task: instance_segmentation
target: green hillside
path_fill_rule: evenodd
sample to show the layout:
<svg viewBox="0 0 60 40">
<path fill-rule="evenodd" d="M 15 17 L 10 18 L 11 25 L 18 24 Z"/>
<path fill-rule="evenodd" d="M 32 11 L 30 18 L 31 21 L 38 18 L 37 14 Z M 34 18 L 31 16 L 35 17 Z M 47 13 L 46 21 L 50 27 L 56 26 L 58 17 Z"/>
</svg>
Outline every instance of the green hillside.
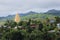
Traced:
<svg viewBox="0 0 60 40">
<path fill-rule="evenodd" d="M 25 16 L 21 17 L 22 20 L 34 19 L 44 19 L 48 17 L 49 18 L 54 18 L 55 16 L 54 15 L 44 14 L 32 14 Z"/>
<path fill-rule="evenodd" d="M 41 14 L 37 13 L 35 14 L 31 14 L 24 16 L 19 17 L 22 19 L 20 20 L 24 20 L 33 19 L 38 19 L 36 20 L 41 19 L 43 20 L 48 17 L 49 18 L 54 18 L 56 16 L 48 14 L 43 14 L 39 13 Z M 4 24 L 5 22 L 8 18 L 0 20 L 0 25 Z M 12 17 L 8 20 L 14 20 L 14 17 Z"/>
</svg>

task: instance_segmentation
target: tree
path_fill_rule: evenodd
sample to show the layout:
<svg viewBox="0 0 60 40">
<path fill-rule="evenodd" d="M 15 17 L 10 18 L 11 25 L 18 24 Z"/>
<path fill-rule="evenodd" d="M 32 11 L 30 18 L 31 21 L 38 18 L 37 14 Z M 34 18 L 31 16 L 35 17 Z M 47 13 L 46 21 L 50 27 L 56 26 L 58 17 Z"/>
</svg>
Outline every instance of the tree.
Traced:
<svg viewBox="0 0 60 40">
<path fill-rule="evenodd" d="M 41 22 L 39 25 L 39 29 L 41 32 L 43 28 L 43 24 Z"/>
<path fill-rule="evenodd" d="M 11 20 L 7 20 L 5 24 L 4 25 L 8 27 L 11 26 L 9 27 L 14 28 L 17 24 L 17 23 Z"/>
<path fill-rule="evenodd" d="M 11 22 L 11 25 L 10 23 L 11 28 L 13 28 L 18 24 L 15 22 Z"/>
<path fill-rule="evenodd" d="M 30 18 L 29 21 L 27 24 L 27 26 L 30 26 L 31 20 Z"/>
<path fill-rule="evenodd" d="M 21 21 L 17 24 L 20 26 L 24 25 L 23 24 L 23 21 Z"/>
<path fill-rule="evenodd" d="M 50 19 L 49 21 L 49 18 L 46 18 L 47 23 L 49 23 Z"/>
<path fill-rule="evenodd" d="M 57 34 L 55 33 L 45 33 L 44 36 L 44 40 L 56 40 L 57 38 Z"/>
<path fill-rule="evenodd" d="M 7 26 L 11 25 L 10 24 L 10 21 L 8 19 L 4 25 Z"/>
<path fill-rule="evenodd" d="M 4 34 L 3 33 L 2 40 L 23 40 L 23 36 L 20 31 L 15 31 L 11 30 L 13 31 L 7 32 Z"/>
<path fill-rule="evenodd" d="M 60 17 L 55 17 L 56 21 L 56 23 L 60 23 Z"/>
</svg>

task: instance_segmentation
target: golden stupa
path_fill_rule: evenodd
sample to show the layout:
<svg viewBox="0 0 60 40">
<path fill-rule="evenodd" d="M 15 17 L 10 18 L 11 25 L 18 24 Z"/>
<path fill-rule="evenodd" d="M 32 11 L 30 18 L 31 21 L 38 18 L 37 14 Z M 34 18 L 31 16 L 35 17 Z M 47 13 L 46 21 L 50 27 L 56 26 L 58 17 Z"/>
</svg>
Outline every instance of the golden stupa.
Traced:
<svg viewBox="0 0 60 40">
<path fill-rule="evenodd" d="M 15 22 L 18 23 L 20 22 L 20 17 L 18 13 L 17 13 L 15 17 Z"/>
</svg>

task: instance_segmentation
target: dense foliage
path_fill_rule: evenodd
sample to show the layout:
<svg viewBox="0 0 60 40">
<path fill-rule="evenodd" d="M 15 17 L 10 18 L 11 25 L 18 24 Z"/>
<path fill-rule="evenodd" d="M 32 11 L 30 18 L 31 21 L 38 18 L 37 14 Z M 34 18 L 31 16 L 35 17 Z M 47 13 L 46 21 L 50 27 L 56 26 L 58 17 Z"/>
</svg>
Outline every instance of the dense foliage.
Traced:
<svg viewBox="0 0 60 40">
<path fill-rule="evenodd" d="M 55 20 L 54 22 L 50 22 L 50 19 L 48 18 L 47 17 L 45 21 L 40 20 L 36 20 L 30 19 L 26 21 L 20 21 L 19 23 L 15 23 L 17 22 L 7 20 L 5 24 L 2 26 L 1 25 L 0 32 L 0 39 L 3 40 L 60 40 L 60 34 L 59 30 L 57 26 L 57 23 L 60 23 L 60 21 L 57 20 L 60 20 L 60 18 L 59 17 L 55 17 L 54 21 Z M 54 31 L 53 32 L 53 30 L 54 30 Z"/>
</svg>

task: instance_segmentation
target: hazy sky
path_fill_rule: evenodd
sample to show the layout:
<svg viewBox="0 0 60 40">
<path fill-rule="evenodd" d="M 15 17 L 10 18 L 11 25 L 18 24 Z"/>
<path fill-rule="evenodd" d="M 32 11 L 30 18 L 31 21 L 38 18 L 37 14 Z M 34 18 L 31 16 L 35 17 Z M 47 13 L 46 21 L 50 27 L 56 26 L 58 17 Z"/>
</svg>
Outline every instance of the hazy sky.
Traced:
<svg viewBox="0 0 60 40">
<path fill-rule="evenodd" d="M 17 12 L 21 12 L 19 13 L 24 12 L 32 11 L 41 12 L 46 11 L 50 9 L 56 9 L 60 10 L 60 0 L 0 0 L 0 16 L 8 16 L 6 15 L 16 14 Z"/>
</svg>

